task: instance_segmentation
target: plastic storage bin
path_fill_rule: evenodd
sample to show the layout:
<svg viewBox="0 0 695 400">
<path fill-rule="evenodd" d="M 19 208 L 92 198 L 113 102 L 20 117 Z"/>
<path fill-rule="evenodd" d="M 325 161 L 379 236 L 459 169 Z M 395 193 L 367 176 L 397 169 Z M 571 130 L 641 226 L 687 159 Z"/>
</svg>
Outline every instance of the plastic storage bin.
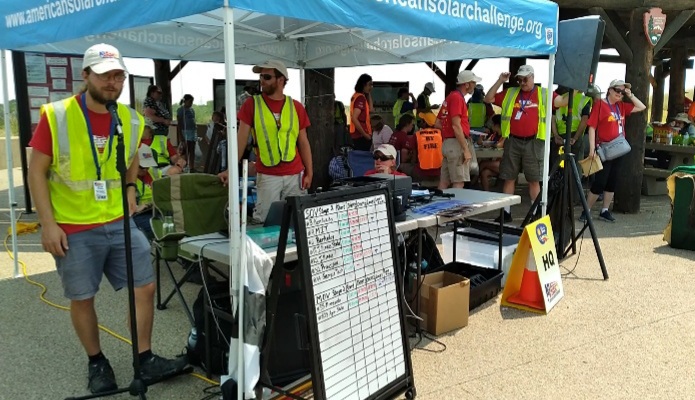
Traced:
<svg viewBox="0 0 695 400">
<path fill-rule="evenodd" d="M 441 235 L 443 248 L 442 257 L 445 263 L 457 262 L 461 262 L 480 267 L 494 269 L 501 269 L 497 266 L 499 258 L 499 248 L 496 235 L 481 230 L 470 228 L 459 228 L 459 234 L 455 236 L 457 240 L 456 247 L 456 256 L 454 260 L 453 255 L 453 243 L 454 233 L 450 232 Z M 502 266 L 501 271 L 503 272 L 502 285 L 504 287 L 507 273 L 511 265 L 512 258 L 518 244 L 520 237 L 515 235 L 504 234 L 502 244 Z M 483 239 L 476 237 L 465 236 L 465 234 L 473 234 L 487 237 L 490 239 Z"/>
<path fill-rule="evenodd" d="M 502 272 L 494 269 L 484 268 L 460 262 L 452 262 L 445 265 L 432 272 L 445 271 L 454 273 L 468 278 L 470 282 L 470 291 L 469 310 L 472 310 L 497 296 L 501 289 Z"/>
</svg>

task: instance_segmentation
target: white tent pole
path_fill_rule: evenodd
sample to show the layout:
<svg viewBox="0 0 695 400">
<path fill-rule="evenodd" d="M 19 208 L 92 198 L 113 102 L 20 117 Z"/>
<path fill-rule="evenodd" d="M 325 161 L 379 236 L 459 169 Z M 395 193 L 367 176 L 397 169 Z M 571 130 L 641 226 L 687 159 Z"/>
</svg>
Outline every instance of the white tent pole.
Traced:
<svg viewBox="0 0 695 400">
<path fill-rule="evenodd" d="M 12 138 L 10 120 L 9 96 L 6 61 L 6 51 L 0 48 L 0 58 L 2 74 L 4 114 L 4 123 L 6 146 L 6 155 L 8 175 L 8 194 L 12 242 L 12 249 L 14 260 L 14 277 L 20 277 L 18 259 L 17 238 L 16 217 L 15 213 L 16 203 L 14 196 L 13 163 L 12 150 Z"/>
<path fill-rule="evenodd" d="M 552 140 L 551 123 L 553 104 L 553 84 L 554 78 L 555 56 L 554 54 L 549 54 L 549 78 L 547 87 L 546 110 L 546 114 L 545 118 L 546 128 L 544 145 L 543 174 L 542 201 L 542 215 L 546 215 L 547 211 L 549 171 L 550 145 L 550 141 Z"/>
<path fill-rule="evenodd" d="M 236 288 L 238 295 L 238 306 L 241 311 L 244 306 L 244 296 L 243 281 L 241 277 L 241 244 L 246 244 L 246 238 L 241 236 L 240 224 L 238 155 L 235 83 L 234 20 L 233 10 L 227 0 L 223 8 L 224 18 L 224 48 L 225 70 L 225 92 L 227 116 L 227 165 L 229 173 L 228 194 L 229 199 L 230 231 L 230 239 L 229 258 L 231 285 L 236 280 L 237 288 L 230 287 L 230 291 Z M 244 330 L 243 320 L 240 320 L 238 334 L 237 382 L 239 399 L 244 399 Z"/>
<path fill-rule="evenodd" d="M 305 71 L 304 66 L 301 66 L 300 71 L 300 91 L 301 103 L 306 106 L 306 102 L 305 95 L 306 97 L 305 88 Z"/>
</svg>

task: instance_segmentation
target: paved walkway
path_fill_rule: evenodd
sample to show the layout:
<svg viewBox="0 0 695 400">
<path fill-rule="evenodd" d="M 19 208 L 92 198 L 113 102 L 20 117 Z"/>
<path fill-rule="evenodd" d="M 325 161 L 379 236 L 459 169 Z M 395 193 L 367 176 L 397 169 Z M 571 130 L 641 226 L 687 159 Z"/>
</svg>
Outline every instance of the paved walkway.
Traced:
<svg viewBox="0 0 695 400">
<path fill-rule="evenodd" d="M 442 346 L 425 339 L 412 354 L 419 399 L 632 399 L 638 398 L 675 399 L 695 398 L 695 384 L 692 378 L 695 367 L 695 298 L 692 281 L 695 252 L 671 249 L 662 241 L 661 232 L 669 219 L 670 208 L 667 197 L 642 197 L 642 213 L 634 215 L 616 214 L 617 224 L 595 222 L 610 278 L 604 282 L 589 235 L 579 245 L 580 253 L 563 261 L 565 297 L 547 317 L 499 307 L 499 298 L 473 311 L 468 327 L 437 338 L 447 347 L 444 351 Z M 86 359 L 72 331 L 68 314 L 38 301 L 39 290 L 20 279 L 10 279 L 12 264 L 5 253 L 0 258 L 0 293 L 2 300 L 0 319 L 0 399 L 51 399 L 84 394 L 86 389 Z M 52 259 L 41 250 L 39 234 L 20 236 L 20 258 L 27 263 L 30 276 L 48 286 L 47 298 L 65 305 Z M 171 357 L 184 347 L 189 327 L 177 301 L 173 301 L 169 310 L 156 312 L 154 349 Z M 106 284 L 97 300 L 101 323 L 127 336 L 125 321 L 126 293 L 114 293 Z M 148 396 L 155 399 L 200 399 L 207 384 L 189 375 L 150 388 Z M 103 334 L 102 344 L 114 367 L 120 385 L 128 385 L 131 372 L 129 346 Z M 7 206 L 7 176 L 4 170 L 0 172 L 0 232 L 5 233 L 8 225 Z M 519 219 L 529 207 L 526 202 L 512 210 Z M 193 298 L 199 287 L 186 285 L 186 297 Z M 35 214 L 22 216 L 22 221 L 35 220 Z"/>
</svg>

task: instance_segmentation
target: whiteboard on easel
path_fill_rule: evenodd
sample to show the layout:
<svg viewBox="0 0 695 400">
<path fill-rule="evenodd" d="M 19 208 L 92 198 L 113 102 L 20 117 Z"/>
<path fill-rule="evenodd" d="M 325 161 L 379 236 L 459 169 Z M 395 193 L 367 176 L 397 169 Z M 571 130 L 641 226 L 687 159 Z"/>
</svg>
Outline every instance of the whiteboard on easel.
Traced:
<svg viewBox="0 0 695 400">
<path fill-rule="evenodd" d="M 297 245 L 300 259 L 310 273 L 303 279 L 307 283 L 310 335 L 315 339 L 316 361 L 320 383 L 314 382 L 314 395 L 328 399 L 379 399 L 392 392 L 395 387 L 412 384 L 412 372 L 402 309 L 399 298 L 402 288 L 396 278 L 396 262 L 392 219 L 386 190 L 371 190 L 375 194 L 354 198 L 333 195 L 333 200 L 317 202 L 300 210 L 298 217 Z"/>
</svg>

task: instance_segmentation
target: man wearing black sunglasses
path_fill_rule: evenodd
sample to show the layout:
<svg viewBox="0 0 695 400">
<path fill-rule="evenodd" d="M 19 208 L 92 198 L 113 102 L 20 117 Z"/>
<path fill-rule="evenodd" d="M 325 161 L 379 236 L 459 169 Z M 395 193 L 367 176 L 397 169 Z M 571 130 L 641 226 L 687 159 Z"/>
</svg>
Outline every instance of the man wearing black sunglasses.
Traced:
<svg viewBox="0 0 695 400">
<path fill-rule="evenodd" d="M 546 89 L 535 86 L 533 66 L 523 65 L 519 69 L 515 78 L 519 86 L 509 88 L 497 93 L 498 89 L 512 76 L 509 72 L 504 72 L 486 94 L 484 101 L 488 103 L 494 103 L 502 108 L 501 116 L 502 120 L 502 137 L 510 139 L 505 141 L 503 157 L 500 166 L 500 178 L 504 180 L 503 192 L 507 194 L 513 194 L 515 190 L 515 181 L 522 170 L 529 185 L 529 194 L 533 202 L 540 192 L 540 182 L 542 174 L 546 128 L 545 120 L 546 110 Z M 509 207 L 505 207 L 504 222 L 512 222 L 512 217 Z M 558 95 L 554 94 L 553 99 Z"/>
<path fill-rule="evenodd" d="M 306 111 L 301 103 L 283 94 L 288 78 L 287 68 L 281 61 L 269 60 L 253 67 L 253 72 L 259 74 L 260 78 L 261 93 L 247 99 L 241 107 L 238 115 L 239 123 L 238 139 L 239 147 L 239 159 L 241 159 L 250 134 L 252 135 L 257 161 L 256 165 L 257 175 L 257 200 L 253 216 L 254 222 L 263 223 L 273 202 L 283 200 L 285 197 L 304 194 L 311 185 L 313 174 L 312 156 L 306 130 L 310 123 Z M 228 173 L 219 175 L 224 183 L 228 178 Z"/>
</svg>

